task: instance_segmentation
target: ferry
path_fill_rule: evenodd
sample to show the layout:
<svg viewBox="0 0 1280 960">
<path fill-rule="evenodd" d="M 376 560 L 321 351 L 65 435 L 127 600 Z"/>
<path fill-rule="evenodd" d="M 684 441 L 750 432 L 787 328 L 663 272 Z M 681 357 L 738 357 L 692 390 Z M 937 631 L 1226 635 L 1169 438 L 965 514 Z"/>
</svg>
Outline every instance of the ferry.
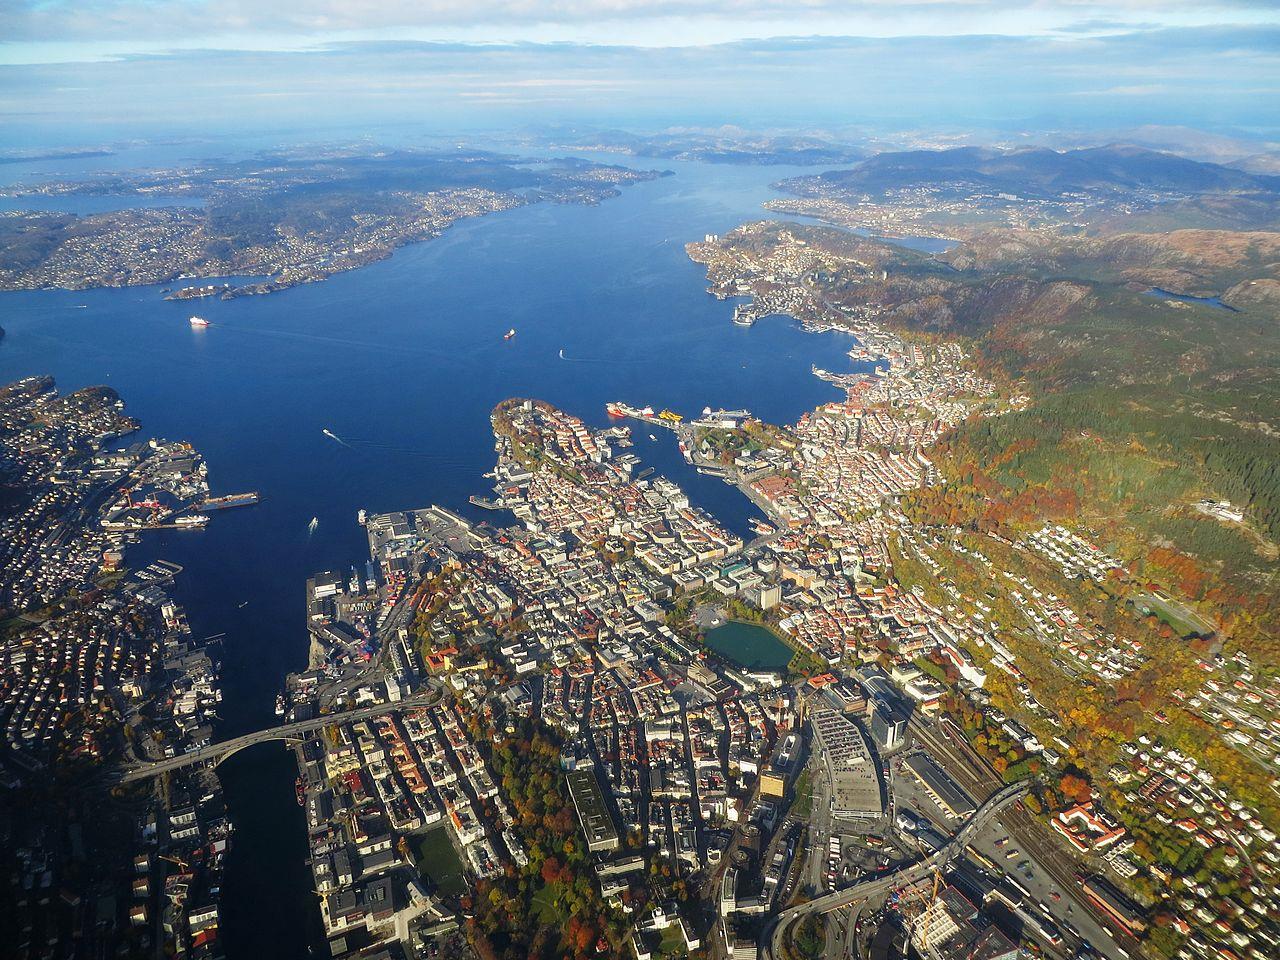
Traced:
<svg viewBox="0 0 1280 960">
<path fill-rule="evenodd" d="M 189 324 L 194 328 L 204 328 L 209 326 L 209 321 L 199 316 L 191 316 L 189 319 Z"/>
<path fill-rule="evenodd" d="M 178 517 L 175 521 L 175 525 L 180 528 L 196 528 L 201 527 L 209 521 L 208 516 L 203 514 L 195 514 Z"/>
<path fill-rule="evenodd" d="M 652 406 L 646 406 L 642 408 L 637 408 L 621 402 L 611 402 L 606 405 L 606 412 L 612 417 L 631 417 L 639 419 L 647 419 L 651 420 L 656 417 Z"/>
<path fill-rule="evenodd" d="M 512 327 L 503 337 L 504 340 L 509 340 L 513 338 L 516 334 L 516 330 Z"/>
</svg>

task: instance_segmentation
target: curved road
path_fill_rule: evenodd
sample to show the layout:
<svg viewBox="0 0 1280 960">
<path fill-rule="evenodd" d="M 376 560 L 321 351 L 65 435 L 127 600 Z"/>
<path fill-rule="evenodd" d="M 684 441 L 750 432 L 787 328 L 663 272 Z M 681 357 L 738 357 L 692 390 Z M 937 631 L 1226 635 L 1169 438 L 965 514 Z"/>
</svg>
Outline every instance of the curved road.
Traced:
<svg viewBox="0 0 1280 960">
<path fill-rule="evenodd" d="M 778 960 L 786 933 L 790 926 L 800 918 L 816 912 L 823 913 L 887 892 L 897 886 L 913 882 L 927 875 L 930 871 L 954 857 L 991 818 L 1025 794 L 1030 786 L 1029 781 L 1021 781 L 1006 786 L 986 800 L 957 834 L 941 849 L 925 859 L 880 878 L 865 881 L 786 910 L 779 915 L 762 943 L 761 954 L 763 960 Z"/>
<path fill-rule="evenodd" d="M 381 704 L 338 713 L 325 714 L 308 720 L 285 724 L 213 744 L 195 751 L 159 761 L 139 763 L 119 768 L 109 775 L 116 783 L 131 783 L 211 760 L 218 762 L 242 749 L 271 740 L 286 740 L 301 734 L 314 731 L 334 723 L 349 722 L 422 706 L 430 706 L 439 700 L 441 692 L 433 690 L 406 698 L 396 703 Z"/>
</svg>

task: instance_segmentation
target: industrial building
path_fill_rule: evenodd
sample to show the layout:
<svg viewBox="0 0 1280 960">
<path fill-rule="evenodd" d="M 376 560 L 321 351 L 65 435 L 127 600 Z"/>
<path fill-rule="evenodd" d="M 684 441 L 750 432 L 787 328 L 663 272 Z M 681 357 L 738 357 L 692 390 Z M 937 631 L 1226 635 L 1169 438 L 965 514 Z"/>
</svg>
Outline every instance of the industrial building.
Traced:
<svg viewBox="0 0 1280 960">
<path fill-rule="evenodd" d="M 954 819 L 964 819 L 975 813 L 976 805 L 927 754 L 917 753 L 906 759 L 905 767 L 921 785 L 926 793 L 946 815 Z"/>
</svg>

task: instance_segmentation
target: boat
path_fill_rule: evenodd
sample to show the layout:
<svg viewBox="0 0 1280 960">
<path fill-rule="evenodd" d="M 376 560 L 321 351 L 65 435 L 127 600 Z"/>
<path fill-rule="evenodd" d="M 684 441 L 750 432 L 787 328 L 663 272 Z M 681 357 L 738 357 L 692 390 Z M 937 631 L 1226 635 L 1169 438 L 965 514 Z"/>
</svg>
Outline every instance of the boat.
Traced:
<svg viewBox="0 0 1280 960">
<path fill-rule="evenodd" d="M 191 316 L 188 321 L 193 328 L 204 328 L 210 325 L 208 320 L 198 316 Z"/>
<path fill-rule="evenodd" d="M 214 497 L 208 497 L 199 503 L 197 507 L 200 511 L 206 512 L 240 506 L 246 506 L 255 504 L 259 502 L 260 497 L 257 491 Z"/>
<path fill-rule="evenodd" d="M 504 340 L 509 340 L 513 338 L 516 334 L 516 330 L 512 327 L 503 337 Z"/>
<path fill-rule="evenodd" d="M 627 414 L 622 404 L 614 402 L 606 403 L 606 411 L 609 416 L 621 418 L 626 416 Z"/>
<path fill-rule="evenodd" d="M 300 807 L 305 806 L 305 795 L 304 782 L 302 777 L 300 774 L 295 781 L 295 793 L 297 802 Z"/>
<path fill-rule="evenodd" d="M 649 439 L 656 442 L 658 438 L 654 435 L 650 433 L 649 438 Z"/>
<path fill-rule="evenodd" d="M 285 702 L 283 694 L 278 694 L 276 698 L 274 712 L 277 717 L 283 717 L 285 713 Z"/>
<path fill-rule="evenodd" d="M 313 517 L 308 525 L 308 533 L 314 533 L 314 532 L 318 526 L 318 517 Z"/>
<path fill-rule="evenodd" d="M 208 516 L 203 514 L 196 514 L 192 515 L 187 515 L 176 518 L 175 525 L 180 528 L 196 528 L 201 527 L 209 521 Z"/>
<path fill-rule="evenodd" d="M 559 354 L 559 358 L 563 360 L 564 359 L 566 359 L 564 355 L 564 349 L 560 347 Z"/>
</svg>

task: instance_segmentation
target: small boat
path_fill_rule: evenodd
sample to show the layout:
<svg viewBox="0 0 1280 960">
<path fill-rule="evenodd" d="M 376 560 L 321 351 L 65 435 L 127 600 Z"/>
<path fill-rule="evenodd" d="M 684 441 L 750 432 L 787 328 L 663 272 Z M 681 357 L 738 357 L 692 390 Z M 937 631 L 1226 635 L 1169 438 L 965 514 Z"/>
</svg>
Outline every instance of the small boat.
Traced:
<svg viewBox="0 0 1280 960">
<path fill-rule="evenodd" d="M 318 517 L 313 517 L 308 525 L 308 533 L 314 533 L 314 532 L 318 526 Z"/>
<path fill-rule="evenodd" d="M 209 326 L 209 321 L 199 316 L 191 316 L 189 319 L 189 324 L 194 328 L 204 328 Z"/>
<path fill-rule="evenodd" d="M 658 438 L 654 435 L 650 433 L 649 438 L 649 439 L 656 442 Z"/>
<path fill-rule="evenodd" d="M 274 712 L 277 717 L 283 717 L 285 713 L 285 702 L 283 694 L 278 694 L 276 698 Z"/>
<path fill-rule="evenodd" d="M 249 601 L 244 601 L 238 605 L 238 609 L 242 609 L 248 605 Z"/>
<path fill-rule="evenodd" d="M 513 338 L 516 334 L 516 330 L 512 327 L 503 337 L 504 340 L 509 340 Z"/>
</svg>

